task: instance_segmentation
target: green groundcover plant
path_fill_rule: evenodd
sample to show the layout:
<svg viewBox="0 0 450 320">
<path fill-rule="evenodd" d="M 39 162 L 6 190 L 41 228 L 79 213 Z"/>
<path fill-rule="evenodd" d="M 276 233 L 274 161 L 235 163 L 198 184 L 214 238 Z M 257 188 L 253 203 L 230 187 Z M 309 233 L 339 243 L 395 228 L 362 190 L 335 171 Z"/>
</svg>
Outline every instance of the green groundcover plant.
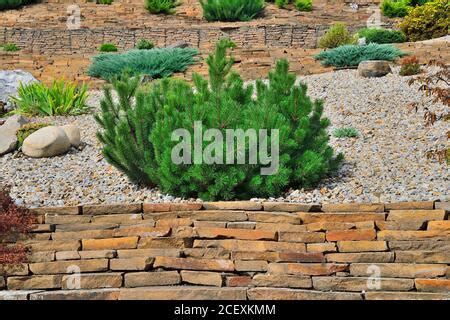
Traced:
<svg viewBox="0 0 450 320">
<path fill-rule="evenodd" d="M 0 0 L 0 10 L 14 9 L 24 5 L 29 4 L 33 2 L 33 0 Z"/>
<path fill-rule="evenodd" d="M 175 7 L 179 5 L 179 1 L 177 0 L 145 0 L 145 7 L 150 13 L 155 14 L 171 14 L 175 13 Z"/>
<path fill-rule="evenodd" d="M 399 17 L 403 17 L 407 15 L 411 7 L 409 6 L 410 0 L 383 0 L 380 6 L 381 11 L 384 16 L 391 18 Z"/>
<path fill-rule="evenodd" d="M 264 8 L 265 4 L 264 0 L 199 0 L 203 10 L 203 15 L 206 20 L 211 21 L 247 21 L 251 20 L 257 16 L 261 14 Z"/>
<path fill-rule="evenodd" d="M 9 52 L 13 52 L 20 51 L 20 49 L 16 44 L 12 43 L 7 43 L 3 45 L 0 45 L 0 48 L 3 48 L 3 50 Z"/>
<path fill-rule="evenodd" d="M 270 72 L 268 84 L 257 80 L 256 88 L 252 85 L 245 86 L 240 75 L 230 70 L 235 60 L 227 55 L 227 49 L 235 45 L 228 40 L 220 40 L 215 50 L 206 60 L 209 67 L 209 81 L 195 73 L 193 77 L 195 91 L 187 82 L 167 78 L 158 80 L 144 91 L 138 87 L 140 79 L 123 75 L 112 82 L 119 97 L 119 103 L 114 102 L 110 87 L 105 88 L 105 97 L 101 102 L 101 113 L 95 117 L 102 129 L 98 134 L 106 160 L 128 176 L 132 182 L 152 187 L 157 186 L 164 192 L 183 197 L 199 197 L 205 200 L 221 199 L 225 200 L 258 197 L 278 196 L 290 187 L 301 188 L 311 188 L 325 177 L 335 171 L 343 158 L 341 154 L 336 156 L 328 143 L 329 137 L 326 130 L 331 121 L 322 117 L 323 105 L 322 101 L 312 101 L 306 94 L 307 88 L 305 84 L 295 85 L 296 76 L 288 72 L 288 63 L 285 59 L 277 62 L 275 70 Z M 270 144 L 274 129 L 279 129 L 279 167 L 274 175 L 261 175 L 262 164 L 223 164 L 219 161 L 212 164 L 194 162 L 177 164 L 172 161 L 172 152 L 180 142 L 172 139 L 174 131 L 181 128 L 194 137 L 195 124 L 199 120 L 204 133 L 209 128 L 218 129 L 225 137 L 227 129 L 267 129 L 268 136 L 260 141 Z M 238 148 L 229 149 L 225 143 L 218 149 L 210 150 L 215 157 L 226 153 L 236 155 Z M 212 142 L 203 140 L 201 147 L 205 151 Z M 262 157 L 261 150 L 257 149 L 258 160 Z M 248 140 L 245 145 L 247 155 L 249 145 Z"/>
<path fill-rule="evenodd" d="M 154 48 L 154 46 L 153 42 L 145 39 L 139 39 L 136 45 L 136 49 L 143 50 L 149 50 Z"/>
<path fill-rule="evenodd" d="M 101 52 L 116 52 L 118 51 L 117 46 L 111 43 L 104 43 L 100 45 L 99 50 Z"/>
<path fill-rule="evenodd" d="M 394 46 L 387 44 L 378 44 L 372 43 L 364 46 L 352 45 L 346 45 L 320 52 L 319 54 L 315 55 L 315 59 L 320 60 L 323 65 L 328 66 L 333 66 L 339 68 L 357 66 L 360 62 L 370 60 L 386 60 L 391 61 L 406 54 Z"/>
<path fill-rule="evenodd" d="M 161 49 L 141 50 L 136 49 L 117 54 L 113 53 L 106 53 L 93 57 L 92 63 L 88 71 L 88 75 L 106 80 L 110 79 L 113 77 L 118 76 L 126 70 L 132 75 L 138 75 L 145 74 L 149 75 L 153 78 L 169 77 L 172 73 L 185 71 L 187 67 L 195 62 L 194 58 L 198 52 L 196 49 L 190 48 L 159 48 Z"/>
<path fill-rule="evenodd" d="M 393 43 L 401 43 L 406 41 L 406 36 L 402 31 L 396 30 L 391 30 L 379 28 L 365 28 L 358 30 L 357 34 L 360 38 L 364 37 L 366 39 L 366 43 L 376 43 L 380 44 Z"/>
<path fill-rule="evenodd" d="M 296 8 L 300 11 L 312 11 L 312 0 L 295 0 L 295 4 Z"/>
<path fill-rule="evenodd" d="M 278 8 L 284 8 L 290 3 L 294 3 L 295 7 L 300 11 L 312 11 L 312 0 L 268 0 L 265 2 L 274 2 Z"/>
<path fill-rule="evenodd" d="M 10 98 L 17 107 L 12 112 L 29 116 L 43 116 L 66 115 L 76 115 L 88 112 L 89 108 L 86 103 L 88 95 L 88 88 L 86 84 L 79 87 L 76 83 L 65 82 L 64 80 L 55 80 L 50 87 L 38 82 L 34 82 L 25 86 L 21 84 L 18 90 L 17 97 Z"/>
</svg>

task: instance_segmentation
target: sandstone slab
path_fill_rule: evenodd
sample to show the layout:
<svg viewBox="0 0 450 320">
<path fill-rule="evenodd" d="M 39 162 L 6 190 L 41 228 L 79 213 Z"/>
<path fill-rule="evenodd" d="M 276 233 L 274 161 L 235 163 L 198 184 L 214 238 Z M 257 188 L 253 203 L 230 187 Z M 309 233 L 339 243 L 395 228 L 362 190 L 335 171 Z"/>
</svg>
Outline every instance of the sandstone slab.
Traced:
<svg viewBox="0 0 450 320">
<path fill-rule="evenodd" d="M 431 278 L 445 275 L 447 266 L 444 264 L 424 264 L 402 263 L 379 263 L 375 264 L 357 263 L 350 264 L 350 274 L 353 276 L 366 276 L 374 271 L 374 266 L 376 266 L 380 277 L 386 278 Z"/>
<path fill-rule="evenodd" d="M 253 277 L 252 282 L 253 285 L 259 287 L 264 287 L 299 288 L 303 288 L 307 289 L 312 287 L 312 282 L 310 277 L 303 277 L 295 275 L 296 276 L 290 275 L 268 274 L 258 274 Z"/>
<path fill-rule="evenodd" d="M 246 210 L 250 211 L 257 210 L 261 210 L 263 205 L 259 202 L 247 201 L 225 201 L 223 202 L 207 202 L 203 203 L 203 207 L 207 210 Z"/>
<path fill-rule="evenodd" d="M 129 287 L 133 288 L 135 287 L 158 286 L 162 286 L 175 285 L 180 283 L 181 279 L 180 274 L 176 271 L 162 271 L 160 272 L 132 272 L 124 274 L 124 281 L 125 287 Z"/>
<path fill-rule="evenodd" d="M 306 247 L 304 243 L 295 243 L 283 242 L 267 241 L 233 240 L 194 240 L 193 244 L 194 248 L 202 248 L 200 247 L 209 248 L 221 248 L 232 251 L 257 251 L 294 252 L 306 252 Z"/>
<path fill-rule="evenodd" d="M 377 282 L 370 278 L 362 277 L 313 277 L 312 280 L 314 289 L 322 291 L 344 291 L 357 292 L 382 290 L 385 291 L 408 291 L 414 289 L 414 279 L 396 279 L 382 278 L 376 279 Z"/>
<path fill-rule="evenodd" d="M 278 288 L 252 288 L 247 291 L 248 299 L 251 300 L 362 300 L 361 294 L 357 293 L 331 292 L 325 292 L 309 290 L 298 289 Z"/>
<path fill-rule="evenodd" d="M 450 279 L 415 279 L 415 285 L 417 289 L 417 291 L 424 292 L 440 292 L 449 294 L 449 299 L 450 297 Z"/>
<path fill-rule="evenodd" d="M 388 249 L 387 243 L 384 241 L 338 241 L 337 244 L 339 252 L 361 252 L 382 251 L 387 251 Z"/>
<path fill-rule="evenodd" d="M 122 285 L 122 273 L 89 273 L 91 274 L 67 275 L 63 275 L 62 281 L 63 289 L 79 290 L 80 289 L 90 289 L 113 288 L 120 288 Z"/>
<path fill-rule="evenodd" d="M 163 257 L 155 257 L 155 261 L 153 267 L 156 268 L 160 267 L 168 269 L 190 270 L 213 271 L 234 271 L 234 264 L 231 260 L 213 259 L 205 259 L 185 258 Z"/>
<path fill-rule="evenodd" d="M 210 286 L 214 286 L 221 287 L 223 283 L 223 281 L 221 273 L 204 271 L 181 271 L 180 273 L 182 281 L 190 284 Z"/>
<path fill-rule="evenodd" d="M 48 289 L 56 289 L 61 288 L 61 275 L 44 275 L 40 276 L 26 276 L 12 277 L 8 277 L 7 282 L 7 286 L 9 290 L 25 290 Z"/>
<path fill-rule="evenodd" d="M 147 288 L 125 289 L 121 290 L 120 293 L 119 300 L 246 300 L 246 288 L 219 288 L 200 286 L 176 286 L 174 287 L 155 287 Z"/>
<path fill-rule="evenodd" d="M 276 233 L 271 231 L 257 230 L 238 229 L 228 228 L 194 228 L 194 231 L 197 236 L 201 238 L 212 238 L 210 239 L 219 238 L 230 238 L 248 240 L 276 240 Z"/>
<path fill-rule="evenodd" d="M 329 275 L 348 270 L 348 264 L 323 263 L 319 264 L 320 263 L 270 263 L 268 267 L 268 273 L 279 274 L 304 275 Z"/>
<path fill-rule="evenodd" d="M 123 249 L 133 249 L 137 247 L 138 237 L 124 237 L 120 238 L 100 239 L 82 239 L 82 246 L 83 250 L 100 250 Z"/>
<path fill-rule="evenodd" d="M 145 271 L 150 269 L 155 259 L 151 257 L 134 257 L 136 258 L 118 259 L 111 259 L 109 268 L 112 270 L 117 271 Z"/>
<path fill-rule="evenodd" d="M 108 270 L 108 259 L 93 259 L 91 260 L 72 260 L 60 261 L 37 263 L 33 263 L 29 265 L 30 271 L 34 274 L 65 274 L 77 272 L 99 272 Z"/>
</svg>

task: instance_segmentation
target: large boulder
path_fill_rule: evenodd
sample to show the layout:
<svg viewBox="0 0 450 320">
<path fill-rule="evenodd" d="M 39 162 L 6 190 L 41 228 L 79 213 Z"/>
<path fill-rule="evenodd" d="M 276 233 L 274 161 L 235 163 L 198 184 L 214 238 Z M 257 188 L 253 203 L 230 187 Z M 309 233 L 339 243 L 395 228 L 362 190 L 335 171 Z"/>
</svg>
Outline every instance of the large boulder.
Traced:
<svg viewBox="0 0 450 320">
<path fill-rule="evenodd" d="M 77 147 L 79 147 L 81 143 L 81 136 L 80 131 L 78 127 L 72 124 L 68 124 L 70 125 L 65 125 L 61 127 L 64 131 L 68 137 L 70 142 L 72 146 Z"/>
<path fill-rule="evenodd" d="M 32 74 L 21 70 L 0 70 L 0 104 L 2 104 L 6 107 L 6 111 L 10 111 L 12 109 L 12 105 L 8 101 L 10 96 L 16 96 L 20 83 L 27 84 L 38 81 Z"/>
<path fill-rule="evenodd" d="M 71 145 L 69 138 L 61 127 L 52 126 L 48 126 L 38 130 L 27 137 L 24 141 L 22 147 L 22 152 L 27 156 L 36 158 L 49 157 L 60 155 L 66 153 L 70 149 Z"/>
<path fill-rule="evenodd" d="M 8 118 L 4 124 L 0 126 L 0 155 L 6 154 L 15 150 L 17 145 L 17 137 L 16 135 L 19 128 L 28 122 L 28 120 L 22 116 L 18 115 L 15 115 Z"/>
<path fill-rule="evenodd" d="M 391 69 L 388 61 L 378 60 L 374 60 L 370 61 L 365 61 L 361 62 L 358 66 L 358 74 L 363 77 L 369 77 L 367 78 L 376 77 L 381 77 L 386 75 L 389 73 L 391 73 Z"/>
</svg>

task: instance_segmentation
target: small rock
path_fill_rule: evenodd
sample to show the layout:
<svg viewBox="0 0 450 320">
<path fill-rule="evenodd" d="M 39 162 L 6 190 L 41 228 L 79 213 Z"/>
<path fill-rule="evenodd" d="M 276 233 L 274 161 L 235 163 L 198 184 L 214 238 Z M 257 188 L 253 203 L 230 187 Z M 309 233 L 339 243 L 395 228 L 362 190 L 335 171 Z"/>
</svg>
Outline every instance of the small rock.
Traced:
<svg viewBox="0 0 450 320">
<path fill-rule="evenodd" d="M 359 46 L 363 46 L 366 45 L 366 39 L 364 36 L 363 38 L 359 38 L 358 40 L 358 44 Z"/>
<path fill-rule="evenodd" d="M 70 142 L 72 146 L 77 147 L 79 147 L 81 143 L 81 136 L 79 128 L 77 126 L 70 124 L 69 125 L 65 125 L 60 128 L 62 128 L 69 139 Z"/>
<path fill-rule="evenodd" d="M 381 77 L 386 75 L 389 73 L 391 73 L 391 69 L 388 61 L 376 60 L 372 60 L 374 61 L 365 61 L 361 62 L 358 66 L 358 74 L 363 77 L 369 77 L 367 78 L 376 77 Z"/>
<path fill-rule="evenodd" d="M 71 145 L 70 141 L 64 130 L 62 128 L 54 126 L 49 126 L 38 130 L 30 135 L 24 140 L 22 148 L 22 152 L 27 156 L 36 158 L 49 157 L 60 155 L 66 153 L 70 149 Z"/>
</svg>

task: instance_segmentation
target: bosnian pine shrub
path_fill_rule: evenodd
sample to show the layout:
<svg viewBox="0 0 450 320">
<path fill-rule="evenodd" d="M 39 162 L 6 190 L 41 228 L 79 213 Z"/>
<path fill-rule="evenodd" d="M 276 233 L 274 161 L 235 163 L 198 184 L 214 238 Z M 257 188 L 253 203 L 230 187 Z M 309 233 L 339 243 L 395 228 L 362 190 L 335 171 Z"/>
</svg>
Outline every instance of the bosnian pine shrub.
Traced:
<svg viewBox="0 0 450 320">
<path fill-rule="evenodd" d="M 226 39 L 219 41 L 214 52 L 206 60 L 209 67 L 209 81 L 196 73 L 193 77 L 195 90 L 185 81 L 165 78 L 157 81 L 144 89 L 139 88 L 139 79 L 124 75 L 112 82 L 120 101 L 114 102 L 110 88 L 106 88 L 101 105 L 101 113 L 95 117 L 102 129 L 98 134 L 106 160 L 128 176 L 133 182 L 151 187 L 158 186 L 163 192 L 182 197 L 198 197 L 205 200 L 248 199 L 252 197 L 278 196 L 290 188 L 310 188 L 337 169 L 343 155 L 335 155 L 328 143 L 329 137 L 326 130 L 331 121 L 322 117 L 323 102 L 311 100 L 307 95 L 306 84 L 295 85 L 296 76 L 288 72 L 288 63 L 285 59 L 277 62 L 275 70 L 270 72 L 268 83 L 258 80 L 255 85 L 246 86 L 240 75 L 230 70 L 235 60 L 227 55 L 227 49 L 235 45 Z M 211 149 L 211 141 L 218 142 L 218 136 L 205 137 L 207 129 L 216 129 L 225 139 L 228 129 L 248 131 L 267 129 L 267 136 L 259 139 L 259 145 L 266 143 L 266 149 L 274 158 L 276 152 L 271 139 L 277 135 L 274 130 L 278 130 L 279 142 L 279 164 L 273 174 L 263 175 L 261 169 L 270 166 L 261 162 L 264 157 L 260 149 L 254 150 L 259 161 L 251 163 L 250 143 L 246 140 L 239 145 L 234 139 L 229 146 L 225 142 Z M 196 135 L 196 126 L 205 133 L 198 146 L 203 153 L 196 153 L 195 149 L 179 151 L 180 135 L 173 140 L 173 134 L 182 130 L 190 147 Z M 242 153 L 238 146 L 245 147 L 244 161 L 239 164 L 235 161 L 226 165 L 229 154 L 236 160 Z M 173 161 L 173 151 L 179 154 L 187 155 L 188 161 L 181 162 Z M 195 161 L 198 156 L 202 160 L 206 152 L 215 160 Z"/>
<path fill-rule="evenodd" d="M 340 46 L 336 48 L 320 52 L 319 54 L 315 55 L 315 60 L 320 60 L 323 65 L 328 66 L 333 66 L 339 68 L 357 66 L 361 61 L 376 60 L 386 60 L 391 61 L 406 54 L 394 46 L 387 44 L 381 44 L 371 43 L 365 46 L 349 45 Z"/>
<path fill-rule="evenodd" d="M 153 78 L 169 77 L 172 73 L 185 71 L 187 67 L 195 62 L 194 58 L 198 52 L 195 48 L 162 48 L 161 49 L 141 50 L 135 49 L 122 53 L 106 53 L 99 55 L 93 57 L 91 66 L 89 68 L 87 75 L 108 80 L 123 73 L 126 69 L 132 75 L 138 75 L 145 74 L 149 75 Z"/>
</svg>

